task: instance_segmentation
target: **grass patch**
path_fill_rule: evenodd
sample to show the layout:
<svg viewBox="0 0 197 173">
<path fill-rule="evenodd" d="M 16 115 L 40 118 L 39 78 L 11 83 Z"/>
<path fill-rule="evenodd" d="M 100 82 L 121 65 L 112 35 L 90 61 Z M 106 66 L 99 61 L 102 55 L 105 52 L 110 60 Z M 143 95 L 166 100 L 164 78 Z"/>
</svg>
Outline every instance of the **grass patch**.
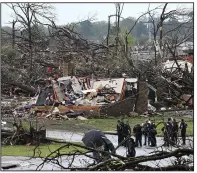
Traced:
<svg viewBox="0 0 197 173">
<path fill-rule="evenodd" d="M 116 130 L 116 127 L 118 118 L 114 118 L 116 119 L 89 119 L 88 121 L 84 121 L 83 123 L 89 126 L 99 129 L 103 131 L 112 131 Z M 128 117 L 130 118 L 125 118 L 125 120 L 129 120 L 129 123 L 131 127 L 131 129 L 133 129 L 134 125 L 143 123 L 144 122 L 149 118 L 139 117 L 132 117 L 134 118 Z M 193 119 L 189 118 L 184 118 L 188 125 L 187 131 L 187 135 L 193 136 Z M 150 119 L 155 122 L 156 125 L 161 122 L 163 122 L 163 117 L 159 116 L 154 116 L 156 117 L 151 117 Z M 163 135 L 161 130 L 164 125 L 163 123 L 162 123 L 157 126 L 158 137 Z M 177 122 L 180 122 L 182 118 L 181 117 L 173 116 L 172 117 L 176 119 Z M 171 117 L 172 116 L 167 116 L 164 118 L 164 122 L 166 122 L 169 117 Z"/>
<path fill-rule="evenodd" d="M 26 146 L 22 145 L 12 146 L 2 146 L 2 156 L 23 156 L 32 157 L 34 154 L 34 149 L 35 150 L 35 154 L 36 157 L 40 156 L 41 157 L 45 157 L 49 155 L 52 152 L 56 150 L 60 147 L 64 145 L 65 144 L 49 144 L 45 145 L 40 145 L 36 150 L 35 149 L 35 146 Z M 69 147 L 65 147 L 59 151 L 61 152 L 59 153 L 64 154 L 73 153 L 78 150 L 81 151 L 85 151 L 84 149 L 77 147 L 71 146 L 68 148 Z M 53 155 L 50 156 L 54 156 L 58 153 L 54 153 Z M 79 143 L 77 144 L 81 144 L 83 143 Z"/>
<path fill-rule="evenodd" d="M 121 118 L 92 118 L 85 121 L 80 120 L 60 121 L 51 121 L 45 122 L 47 127 L 51 129 L 68 130 L 68 131 L 79 132 L 85 132 L 91 129 L 98 129 L 104 131 L 114 131 L 116 130 L 117 120 Z M 125 121 L 128 120 L 131 127 L 132 130 L 134 126 L 134 125 L 143 123 L 144 122 L 149 119 L 144 117 L 139 116 L 137 117 L 131 117 L 125 118 Z M 187 135 L 192 136 L 193 136 L 193 119 L 191 118 L 184 118 L 188 125 L 187 131 Z M 161 122 L 163 122 L 163 116 L 153 116 L 155 117 L 151 117 L 150 119 L 155 122 L 156 125 Z M 166 122 L 169 117 L 171 117 L 175 118 L 177 122 L 180 122 L 182 118 L 182 117 L 177 116 L 173 116 L 169 115 L 171 116 L 165 116 L 164 118 L 164 122 Z M 162 123 L 157 126 L 157 131 L 158 135 L 156 136 L 163 136 L 161 129 L 162 129 L 163 125 L 163 123 Z"/>
<path fill-rule="evenodd" d="M 49 129 L 54 130 L 52 129 L 60 130 L 64 130 L 74 132 L 79 132 L 83 133 L 86 132 L 91 129 L 98 129 L 104 131 L 114 131 L 116 130 L 117 120 L 121 118 L 119 117 L 110 117 L 106 118 L 92 118 L 84 121 L 82 120 L 74 120 L 76 119 L 68 120 L 49 120 L 45 119 L 44 122 L 47 129 Z M 144 123 L 149 118 L 138 116 L 136 117 L 129 117 L 125 118 L 125 120 L 129 120 L 129 124 L 133 130 L 134 125 Z M 191 118 L 184 118 L 188 126 L 186 134 L 190 136 L 193 136 L 193 119 Z M 156 125 L 161 122 L 163 122 L 163 116 L 158 116 L 158 115 L 150 118 L 151 120 L 155 122 Z M 175 118 L 177 122 L 181 122 L 182 117 L 178 116 L 169 115 L 165 115 L 164 118 L 164 122 L 166 122 L 169 117 L 171 117 Z M 162 136 L 163 135 L 161 130 L 164 124 L 160 124 L 157 126 L 157 130 L 158 136 Z M 23 124 L 28 130 L 28 122 L 24 120 Z M 39 124 L 38 126 L 42 126 L 43 124 L 43 120 L 38 120 Z M 35 127 L 35 123 L 34 121 L 34 125 Z"/>
</svg>

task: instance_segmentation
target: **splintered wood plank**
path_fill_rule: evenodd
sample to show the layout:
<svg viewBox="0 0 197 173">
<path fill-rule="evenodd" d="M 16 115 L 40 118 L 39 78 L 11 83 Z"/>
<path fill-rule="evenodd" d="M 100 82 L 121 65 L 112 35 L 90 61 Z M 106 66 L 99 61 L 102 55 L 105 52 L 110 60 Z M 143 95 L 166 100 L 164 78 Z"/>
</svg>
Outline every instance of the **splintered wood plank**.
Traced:
<svg viewBox="0 0 197 173">
<path fill-rule="evenodd" d="M 100 110 L 100 106 L 71 106 L 73 105 L 65 106 L 62 105 L 58 106 L 59 111 L 62 112 L 70 110 L 86 111 L 87 110 Z M 52 106 L 35 106 L 33 109 L 35 110 L 42 111 L 50 111 Z"/>
</svg>

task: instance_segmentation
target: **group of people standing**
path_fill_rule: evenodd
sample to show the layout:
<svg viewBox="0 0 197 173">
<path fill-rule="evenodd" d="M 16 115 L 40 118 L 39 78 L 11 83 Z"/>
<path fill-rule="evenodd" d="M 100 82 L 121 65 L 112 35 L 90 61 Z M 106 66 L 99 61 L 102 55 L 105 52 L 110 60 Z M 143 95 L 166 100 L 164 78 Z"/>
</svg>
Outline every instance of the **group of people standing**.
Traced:
<svg viewBox="0 0 197 173">
<path fill-rule="evenodd" d="M 142 147 L 142 137 L 144 136 L 144 143 L 143 145 L 153 147 L 157 146 L 157 142 L 156 137 L 157 133 L 156 126 L 150 119 L 140 125 L 141 124 L 136 124 L 133 128 L 133 134 L 135 138 L 135 139 L 134 143 L 135 147 Z M 180 130 L 183 143 L 181 144 L 185 145 L 186 131 L 187 125 L 184 120 L 183 118 L 181 121 L 179 126 L 177 121 L 176 123 L 176 120 L 172 118 L 168 118 L 168 120 L 165 124 L 164 122 L 164 126 L 161 130 L 163 131 L 164 135 L 164 146 L 175 145 L 177 144 L 178 136 L 178 132 L 180 128 Z M 118 145 L 122 145 L 126 147 L 127 145 L 127 139 L 129 139 L 132 133 L 131 128 L 128 121 L 127 120 L 125 124 L 122 118 L 121 122 L 119 119 L 117 125 L 118 141 Z"/>
<path fill-rule="evenodd" d="M 147 146 L 155 147 L 157 144 L 156 137 L 157 133 L 156 126 L 152 121 L 148 120 L 144 123 L 142 123 L 142 132 L 144 136 L 144 145 L 149 145 Z"/>
<path fill-rule="evenodd" d="M 162 129 L 162 130 L 164 134 L 164 145 L 167 146 L 171 145 L 175 145 L 177 144 L 178 136 L 178 132 L 180 128 L 182 140 L 182 145 L 185 145 L 186 136 L 186 132 L 187 124 L 184 120 L 183 118 L 181 121 L 179 126 L 178 123 L 175 119 L 171 118 L 168 118 L 168 121 L 165 123 L 163 128 Z"/>
<path fill-rule="evenodd" d="M 156 135 L 157 133 L 155 124 L 149 120 L 148 120 L 144 123 L 135 125 L 133 129 L 133 131 L 136 141 L 136 146 L 138 146 L 142 147 L 142 140 L 142 136 L 144 136 L 144 143 L 143 145 L 147 145 L 153 147 L 155 147 L 157 142 L 156 141 Z"/>
<path fill-rule="evenodd" d="M 142 147 L 142 135 L 144 135 L 144 145 L 148 145 L 153 147 L 156 146 L 156 135 L 157 133 L 155 124 L 153 123 L 149 120 L 150 121 L 147 121 L 141 125 L 140 124 L 136 124 L 133 128 L 133 133 L 135 137 L 135 146 L 139 146 Z M 131 128 L 128 121 L 125 124 L 123 120 L 118 120 L 117 128 L 118 138 L 118 144 L 121 145 L 125 146 L 126 144 L 126 142 L 123 142 L 129 137 L 127 136 L 131 136 Z"/>
</svg>

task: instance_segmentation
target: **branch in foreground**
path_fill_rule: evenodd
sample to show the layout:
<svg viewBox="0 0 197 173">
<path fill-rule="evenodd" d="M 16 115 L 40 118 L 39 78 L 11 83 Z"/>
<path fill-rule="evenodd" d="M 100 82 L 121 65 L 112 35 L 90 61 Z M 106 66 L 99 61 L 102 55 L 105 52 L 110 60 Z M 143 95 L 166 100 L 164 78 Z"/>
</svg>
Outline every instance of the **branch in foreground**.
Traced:
<svg viewBox="0 0 197 173">
<path fill-rule="evenodd" d="M 131 158 L 127 158 L 119 155 L 109 153 L 104 151 L 98 150 L 92 148 L 86 147 L 82 145 L 70 142 L 64 142 L 52 140 L 49 141 L 54 142 L 65 144 L 58 149 L 49 154 L 38 167 L 43 167 L 44 163 L 51 162 L 56 163 L 56 159 L 65 156 L 70 157 L 68 156 L 73 156 L 71 164 L 70 163 L 68 167 L 62 166 L 58 161 L 58 165 L 62 168 L 68 170 L 77 171 L 98 171 L 113 170 L 120 171 L 129 169 L 136 170 L 143 170 L 147 171 L 154 170 L 193 170 L 193 166 L 187 166 L 183 168 L 181 165 L 175 165 L 177 166 L 172 165 L 164 167 L 159 167 L 153 168 L 148 166 L 144 166 L 140 164 L 149 161 L 153 161 L 160 160 L 168 158 L 173 157 L 179 158 L 186 155 L 188 156 L 194 154 L 194 150 L 192 149 L 180 149 L 180 148 L 174 151 L 170 152 L 162 151 L 158 153 L 152 155 L 146 156 L 140 156 Z M 73 154 L 70 153 L 61 155 L 60 152 L 61 149 L 69 146 L 73 146 L 85 149 L 88 151 L 84 153 L 84 157 L 88 157 L 87 153 L 88 152 L 96 151 L 100 153 L 106 153 L 112 156 L 116 157 L 116 159 L 114 158 L 109 159 L 105 161 L 101 162 L 97 164 L 95 163 L 90 166 L 84 167 L 75 168 L 71 167 L 72 163 L 73 163 L 75 158 L 78 154 L 78 151 Z M 51 158 L 52 154 L 57 153 L 59 154 Z M 79 155 L 83 155 L 82 151 Z"/>
</svg>

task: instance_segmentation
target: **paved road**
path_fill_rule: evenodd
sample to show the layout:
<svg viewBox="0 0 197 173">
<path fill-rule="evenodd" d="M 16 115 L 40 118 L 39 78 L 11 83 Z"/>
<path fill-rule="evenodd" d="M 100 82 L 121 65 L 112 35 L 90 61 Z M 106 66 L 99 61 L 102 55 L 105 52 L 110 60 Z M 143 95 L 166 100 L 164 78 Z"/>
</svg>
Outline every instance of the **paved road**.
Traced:
<svg viewBox="0 0 197 173">
<path fill-rule="evenodd" d="M 29 160 L 29 158 L 27 157 L 22 157 L 6 156 L 2 156 L 2 165 L 9 164 L 19 164 L 20 166 L 19 167 L 8 169 L 11 170 L 36 170 L 37 166 L 43 161 L 39 158 L 34 158 Z M 76 142 L 81 142 L 83 135 L 82 133 L 74 133 L 62 131 L 47 131 L 47 137 L 62 139 L 69 141 Z M 144 163 L 145 165 L 154 166 L 158 165 L 159 166 L 163 166 L 171 164 L 174 159 L 173 157 L 170 158 L 152 162 L 153 161 Z M 137 147 L 136 150 L 136 156 L 144 155 L 148 155 L 152 152 L 157 150 L 158 149 L 154 148 L 144 146 L 142 147 Z M 74 166 L 79 167 L 83 165 L 86 165 L 86 161 L 90 163 L 94 161 L 93 160 L 85 157 L 83 156 L 77 156 L 73 164 Z M 48 163 L 43 166 L 42 170 L 61 170 L 61 168 L 51 163 Z M 111 135 L 106 135 L 113 143 L 115 147 L 118 145 L 117 140 L 117 136 Z M 71 162 L 72 158 L 63 157 L 62 159 L 62 163 L 65 167 L 66 166 Z M 117 154 L 124 156 L 126 155 L 126 150 L 124 147 L 120 147 L 117 151 Z M 157 145 L 160 146 L 163 144 L 163 140 L 161 137 L 157 137 Z M 164 148 L 164 150 L 175 150 L 173 149 L 175 148 L 172 147 L 168 148 Z M 189 146 L 189 142 L 188 140 L 188 144 Z"/>
</svg>

